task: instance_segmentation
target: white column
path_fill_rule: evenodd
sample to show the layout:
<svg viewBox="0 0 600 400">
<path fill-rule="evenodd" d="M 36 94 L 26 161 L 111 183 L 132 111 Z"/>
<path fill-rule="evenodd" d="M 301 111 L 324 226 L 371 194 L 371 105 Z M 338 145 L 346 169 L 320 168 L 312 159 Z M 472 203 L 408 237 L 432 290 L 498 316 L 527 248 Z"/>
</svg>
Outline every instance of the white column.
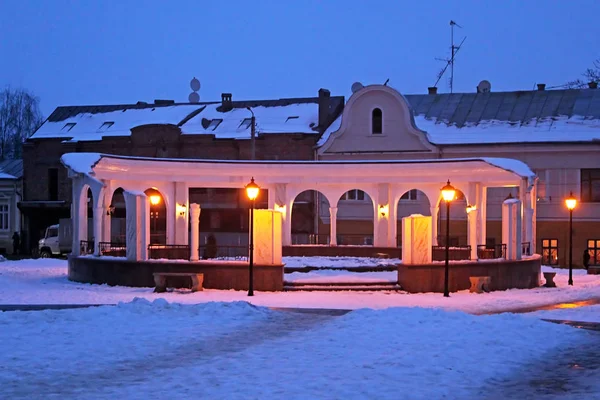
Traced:
<svg viewBox="0 0 600 400">
<path fill-rule="evenodd" d="M 330 214 L 330 246 L 337 246 L 337 219 L 336 221 L 338 208 L 336 207 L 331 207 L 329 208 Z"/>
<path fill-rule="evenodd" d="M 189 212 L 190 208 L 189 203 L 189 188 L 186 182 L 174 182 L 174 197 L 175 217 L 173 224 L 174 244 L 185 245 L 189 243 L 188 233 L 189 217 Z"/>
<path fill-rule="evenodd" d="M 478 228 L 478 209 L 469 211 L 467 215 L 468 221 L 468 228 L 467 233 L 468 243 L 471 247 L 471 260 L 477 260 L 478 258 L 477 250 L 478 240 L 477 230 Z"/>
<path fill-rule="evenodd" d="M 124 191 L 126 207 L 126 256 L 128 260 L 138 261 L 147 259 L 147 247 L 150 241 L 150 232 L 149 227 L 150 223 L 149 216 L 149 204 L 148 199 L 143 192 L 134 192 Z"/>
<path fill-rule="evenodd" d="M 487 187 L 484 186 L 480 186 L 478 200 L 477 205 L 476 203 L 478 214 L 477 233 L 478 231 L 477 238 L 478 244 L 486 244 L 487 235 L 486 230 L 486 225 L 487 201 Z"/>
<path fill-rule="evenodd" d="M 398 247 L 397 238 L 397 204 L 390 203 L 389 206 L 388 229 L 388 242 L 387 247 Z"/>
<path fill-rule="evenodd" d="M 503 244 L 506 244 L 506 260 L 520 260 L 522 255 L 521 247 L 522 245 L 522 228 L 521 224 L 522 220 L 521 213 L 521 201 L 517 199 L 508 199 L 510 200 L 505 200 L 502 206 L 502 238 Z"/>
<path fill-rule="evenodd" d="M 93 222 L 94 226 L 94 256 L 100 256 L 100 247 L 99 243 L 102 241 L 103 229 L 103 223 L 105 218 L 106 210 L 102 205 L 98 207 L 94 208 Z M 99 199 L 99 204 L 101 204 L 100 201 Z"/>
<path fill-rule="evenodd" d="M 82 192 L 84 186 L 81 178 L 75 178 L 72 182 L 72 202 L 71 209 L 72 231 L 72 247 L 71 254 L 78 256 L 80 255 L 80 240 L 87 240 L 87 195 L 83 196 Z"/>
<path fill-rule="evenodd" d="M 373 231 L 374 236 L 373 239 L 373 245 L 376 247 L 388 247 L 388 240 L 390 216 L 390 191 L 389 184 L 377 184 L 377 191 L 374 199 L 371 200 L 375 202 L 374 206 Z M 385 215 L 381 214 L 380 206 L 386 207 Z"/>
<path fill-rule="evenodd" d="M 430 207 L 430 211 L 432 219 L 432 246 L 437 246 L 438 244 L 438 222 L 439 208 L 436 204 L 436 206 Z"/>
<path fill-rule="evenodd" d="M 190 261 L 199 261 L 199 221 L 201 209 L 199 204 L 193 203 L 190 206 L 191 232 L 190 233 Z"/>
</svg>

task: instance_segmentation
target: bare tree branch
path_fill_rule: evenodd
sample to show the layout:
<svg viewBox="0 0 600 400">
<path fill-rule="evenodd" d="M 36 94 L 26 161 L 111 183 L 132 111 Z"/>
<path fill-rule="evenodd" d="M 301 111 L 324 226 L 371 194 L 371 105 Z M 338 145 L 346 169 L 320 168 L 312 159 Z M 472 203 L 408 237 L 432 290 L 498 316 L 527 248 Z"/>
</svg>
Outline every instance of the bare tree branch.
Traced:
<svg viewBox="0 0 600 400">
<path fill-rule="evenodd" d="M 30 92 L 25 89 L 14 89 L 8 87 L 0 91 L 0 160 L 12 158 L 20 158 L 22 154 L 22 145 L 25 140 L 32 135 L 41 124 L 43 120 L 39 107 L 39 99 Z"/>
</svg>

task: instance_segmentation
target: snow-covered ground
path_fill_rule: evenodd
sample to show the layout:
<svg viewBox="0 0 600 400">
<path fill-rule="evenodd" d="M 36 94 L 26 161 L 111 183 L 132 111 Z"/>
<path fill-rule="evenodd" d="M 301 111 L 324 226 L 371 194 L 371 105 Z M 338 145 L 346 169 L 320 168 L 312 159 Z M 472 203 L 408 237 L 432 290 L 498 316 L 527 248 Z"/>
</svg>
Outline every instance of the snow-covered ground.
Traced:
<svg viewBox="0 0 600 400">
<path fill-rule="evenodd" d="M 0 304 L 119 303 L 115 306 L 62 310 L 0 312 L 0 399 L 158 399 L 163 398 L 268 399 L 364 399 L 412 399 L 599 398 L 600 386 L 597 374 L 600 357 L 600 334 L 540 320 L 540 318 L 591 317 L 600 310 L 595 306 L 523 314 L 471 315 L 458 310 L 478 312 L 600 297 L 600 278 L 575 271 L 573 288 L 566 285 L 567 273 L 557 269 L 557 289 L 514 290 L 484 294 L 456 293 L 445 299 L 440 294 L 368 293 L 258 293 L 249 299 L 244 292 L 208 290 L 194 294 L 184 291 L 155 295 L 150 288 L 126 288 L 68 282 L 66 260 L 31 260 L 0 263 Z M 346 314 L 284 312 L 255 305 L 356 309 Z M 312 259 L 285 260 L 302 266 L 328 262 Z M 311 271 L 314 279 L 324 273 L 327 280 L 336 270 Z M 375 272 L 363 275 L 372 280 Z"/>
<path fill-rule="evenodd" d="M 451 294 L 451 298 L 445 298 L 438 293 L 412 294 L 389 292 L 286 292 L 280 293 L 256 292 L 254 297 L 248 298 L 245 291 L 206 290 L 195 293 L 184 291 L 155 294 L 152 288 L 111 287 L 106 285 L 94 285 L 71 282 L 67 278 L 67 261 L 54 259 L 41 259 L 37 260 L 9 261 L 0 262 L 0 304 L 115 304 L 119 302 L 128 302 L 137 297 L 153 300 L 163 298 L 170 302 L 190 304 L 218 301 L 248 301 L 259 306 L 342 309 L 405 307 L 434 307 L 476 313 L 496 312 L 563 302 L 572 302 L 600 297 L 600 275 L 588 275 L 582 270 L 574 270 L 574 286 L 567 286 L 567 270 L 543 268 L 556 273 L 557 288 L 540 288 L 525 290 L 511 290 L 480 294 L 473 294 L 466 291 Z M 304 281 L 330 281 L 334 278 L 346 281 L 393 281 L 394 273 L 386 272 L 353 273 L 324 269 L 305 273 L 286 274 L 285 280 Z M 334 258 L 307 257 L 301 258 L 285 258 L 286 264 L 290 266 L 346 266 L 375 265 L 386 260 L 373 259 L 345 258 L 341 261 Z"/>
</svg>

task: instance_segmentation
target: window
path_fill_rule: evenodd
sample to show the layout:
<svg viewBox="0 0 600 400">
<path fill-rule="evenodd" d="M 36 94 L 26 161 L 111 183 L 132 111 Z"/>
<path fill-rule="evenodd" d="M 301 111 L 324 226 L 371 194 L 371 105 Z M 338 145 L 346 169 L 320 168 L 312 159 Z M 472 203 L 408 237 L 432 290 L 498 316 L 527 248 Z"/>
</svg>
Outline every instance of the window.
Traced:
<svg viewBox="0 0 600 400">
<path fill-rule="evenodd" d="M 10 226 L 9 225 L 9 205 L 7 204 L 1 204 L 0 207 L 0 230 L 5 231 L 9 230 Z"/>
<path fill-rule="evenodd" d="M 344 200 L 358 201 L 362 201 L 365 199 L 365 195 L 364 191 L 356 189 L 347 192 L 343 195 L 341 199 Z"/>
<path fill-rule="evenodd" d="M 382 134 L 382 113 L 381 109 L 377 108 L 375 108 L 372 112 L 372 134 Z"/>
<path fill-rule="evenodd" d="M 400 199 L 403 200 L 417 200 L 417 190 L 415 189 L 413 189 L 409 191 L 404 193 L 401 197 Z"/>
<path fill-rule="evenodd" d="M 50 201 L 54 201 L 58 200 L 58 169 L 56 168 L 49 168 L 48 173 L 48 198 Z"/>
<path fill-rule="evenodd" d="M 68 132 L 77 124 L 75 123 L 66 123 L 62 129 L 62 131 L 67 132 Z"/>
<path fill-rule="evenodd" d="M 600 169 L 581 169 L 581 202 L 600 202 Z"/>
<path fill-rule="evenodd" d="M 58 228 L 48 228 L 47 231 L 46 237 L 49 238 L 54 237 L 58 237 Z"/>
<path fill-rule="evenodd" d="M 542 265 L 558 265 L 558 239 L 542 239 Z"/>
<path fill-rule="evenodd" d="M 207 129 L 211 129 L 214 131 L 220 124 L 223 120 L 221 119 L 213 119 L 209 124 Z"/>
<path fill-rule="evenodd" d="M 114 122 L 110 121 L 107 121 L 102 124 L 99 129 L 98 132 L 104 132 L 114 125 Z"/>
<path fill-rule="evenodd" d="M 596 265 L 600 265 L 600 239 L 591 239 L 593 240 L 588 240 L 588 244 L 587 249 L 590 256 L 589 265 L 596 266 Z"/>
<path fill-rule="evenodd" d="M 250 118 L 245 118 L 241 123 L 238 128 L 241 129 L 246 129 L 250 127 L 252 122 L 252 119 Z"/>
</svg>

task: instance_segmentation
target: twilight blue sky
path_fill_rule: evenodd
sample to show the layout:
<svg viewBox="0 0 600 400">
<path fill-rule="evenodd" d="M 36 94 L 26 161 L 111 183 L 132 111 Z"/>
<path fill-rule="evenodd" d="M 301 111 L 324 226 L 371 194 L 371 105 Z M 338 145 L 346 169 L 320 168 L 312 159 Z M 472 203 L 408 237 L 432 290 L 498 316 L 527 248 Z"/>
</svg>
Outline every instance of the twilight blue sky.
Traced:
<svg viewBox="0 0 600 400">
<path fill-rule="evenodd" d="M 220 100 L 220 92 L 232 92 L 234 100 L 310 96 L 316 96 L 320 87 L 329 88 L 334 95 L 349 95 L 352 82 L 381 83 L 390 78 L 390 85 L 406 94 L 425 93 L 444 63 L 435 59 L 449 56 L 450 34 L 449 22 L 452 18 L 465 28 L 455 30 L 457 41 L 466 35 L 467 39 L 457 57 L 455 71 L 455 91 L 473 91 L 481 79 L 491 80 L 493 91 L 532 89 L 535 83 L 559 85 L 576 78 L 600 56 L 600 0 L 477 1 L 273 0 L 188 1 L 142 0 L 0 0 L 0 88 L 6 85 L 27 87 L 40 97 L 44 117 L 58 105 L 132 103 L 160 98 L 185 102 L 190 91 L 189 82 L 194 75 L 201 80 L 201 100 Z M 447 80 L 442 80 L 439 91 L 448 91 Z"/>
</svg>

